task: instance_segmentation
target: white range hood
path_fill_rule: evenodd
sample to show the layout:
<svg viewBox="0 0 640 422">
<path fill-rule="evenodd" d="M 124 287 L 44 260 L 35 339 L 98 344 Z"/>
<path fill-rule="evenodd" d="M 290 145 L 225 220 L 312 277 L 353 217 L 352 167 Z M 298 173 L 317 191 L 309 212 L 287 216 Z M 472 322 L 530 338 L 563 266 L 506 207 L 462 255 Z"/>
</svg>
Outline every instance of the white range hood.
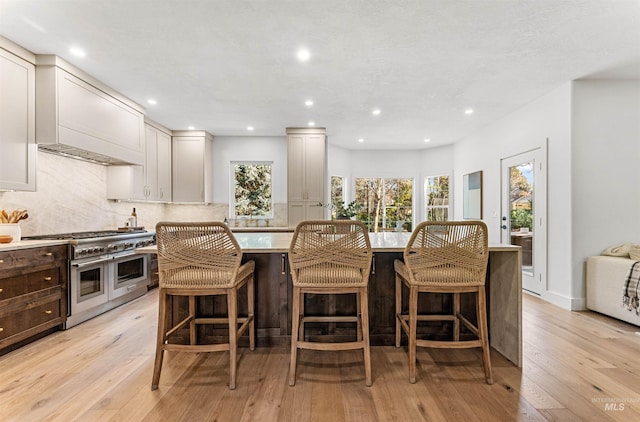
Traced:
<svg viewBox="0 0 640 422">
<path fill-rule="evenodd" d="M 109 165 L 144 165 L 144 109 L 140 106 L 56 56 L 39 54 L 36 58 L 36 141 L 40 150 Z"/>
</svg>

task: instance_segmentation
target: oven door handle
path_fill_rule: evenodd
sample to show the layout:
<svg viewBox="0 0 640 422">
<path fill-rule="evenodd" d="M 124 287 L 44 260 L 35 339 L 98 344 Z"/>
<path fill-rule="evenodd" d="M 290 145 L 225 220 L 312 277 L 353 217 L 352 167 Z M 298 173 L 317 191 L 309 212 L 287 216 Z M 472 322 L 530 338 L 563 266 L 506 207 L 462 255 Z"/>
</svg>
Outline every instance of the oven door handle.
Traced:
<svg viewBox="0 0 640 422">
<path fill-rule="evenodd" d="M 114 259 L 113 257 L 108 257 L 110 258 L 104 258 L 92 261 L 85 262 L 72 264 L 73 267 L 79 268 L 91 265 L 99 264 L 104 263 L 110 261 Z"/>
</svg>

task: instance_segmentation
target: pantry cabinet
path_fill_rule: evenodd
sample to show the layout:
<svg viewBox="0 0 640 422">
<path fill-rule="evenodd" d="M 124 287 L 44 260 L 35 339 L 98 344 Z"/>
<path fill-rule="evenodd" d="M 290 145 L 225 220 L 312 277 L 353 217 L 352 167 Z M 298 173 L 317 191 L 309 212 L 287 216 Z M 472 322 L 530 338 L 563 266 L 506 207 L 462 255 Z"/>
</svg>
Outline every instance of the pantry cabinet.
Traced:
<svg viewBox="0 0 640 422">
<path fill-rule="evenodd" d="M 34 64 L 3 48 L 5 46 L 15 51 L 20 51 L 20 47 L 14 46 L 0 36 L 0 190 L 36 191 L 36 162 L 37 148 L 35 138 L 35 68 Z"/>
<path fill-rule="evenodd" d="M 196 203 L 211 203 L 213 199 L 213 136 L 205 131 L 174 131 L 172 139 L 172 194 L 173 202 Z"/>
<path fill-rule="evenodd" d="M 323 207 L 319 204 L 324 201 L 326 180 L 325 174 L 326 160 L 326 133 L 324 128 L 287 128 L 288 202 L 288 222 L 290 227 L 295 227 L 301 220 L 318 219 L 323 219 Z"/>
<path fill-rule="evenodd" d="M 67 244 L 14 250 L 0 252 L 0 355 L 42 334 L 60 327 L 65 323 L 67 315 L 67 265 L 68 247 Z"/>
</svg>

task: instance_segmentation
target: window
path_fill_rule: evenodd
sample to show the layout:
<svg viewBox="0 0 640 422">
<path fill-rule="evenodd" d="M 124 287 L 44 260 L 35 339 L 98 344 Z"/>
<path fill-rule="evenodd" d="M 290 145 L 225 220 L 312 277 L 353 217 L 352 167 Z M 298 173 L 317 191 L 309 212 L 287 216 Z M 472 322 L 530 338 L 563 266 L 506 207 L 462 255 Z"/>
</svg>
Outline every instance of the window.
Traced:
<svg viewBox="0 0 640 422">
<path fill-rule="evenodd" d="M 449 205 L 449 176 L 430 176 L 426 178 L 425 188 L 426 208 L 426 221 L 448 221 Z"/>
<path fill-rule="evenodd" d="M 272 162 L 237 162 L 232 164 L 234 187 L 233 209 L 236 217 L 241 216 L 272 216 Z"/>
<path fill-rule="evenodd" d="M 358 178 L 355 183 L 356 187 L 356 201 L 363 206 L 356 218 L 368 225 L 370 231 L 376 232 L 385 231 L 412 231 L 412 191 L 413 179 Z"/>
</svg>

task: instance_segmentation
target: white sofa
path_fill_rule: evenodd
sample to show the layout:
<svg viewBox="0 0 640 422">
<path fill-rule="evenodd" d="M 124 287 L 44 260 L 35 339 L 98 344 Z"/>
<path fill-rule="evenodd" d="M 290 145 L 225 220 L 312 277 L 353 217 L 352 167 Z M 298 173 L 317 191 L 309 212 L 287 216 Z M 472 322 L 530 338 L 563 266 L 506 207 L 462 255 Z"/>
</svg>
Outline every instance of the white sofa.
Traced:
<svg viewBox="0 0 640 422">
<path fill-rule="evenodd" d="M 635 310 L 630 311 L 622 305 L 625 283 L 631 268 L 635 260 L 623 257 L 605 256 L 591 256 L 587 258 L 586 269 L 586 300 L 588 309 L 622 320 L 640 327 L 640 316 L 635 313 Z"/>
</svg>

